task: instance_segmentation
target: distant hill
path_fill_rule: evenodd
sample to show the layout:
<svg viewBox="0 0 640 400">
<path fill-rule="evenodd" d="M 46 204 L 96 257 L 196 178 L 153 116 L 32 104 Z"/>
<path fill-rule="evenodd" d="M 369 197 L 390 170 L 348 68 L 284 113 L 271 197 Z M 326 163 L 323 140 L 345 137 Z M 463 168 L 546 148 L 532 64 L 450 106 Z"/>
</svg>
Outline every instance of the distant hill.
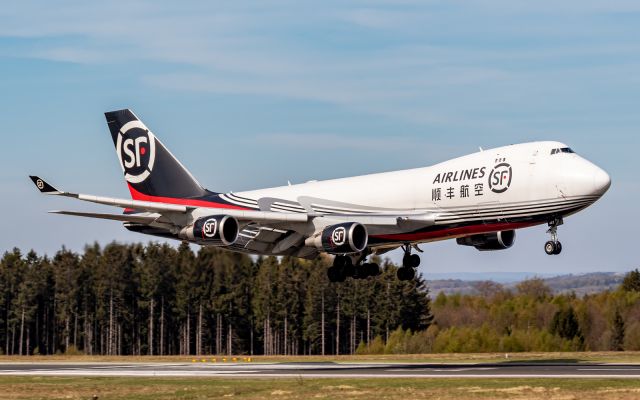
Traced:
<svg viewBox="0 0 640 400">
<path fill-rule="evenodd" d="M 545 283 L 551 288 L 554 293 L 567 293 L 574 292 L 579 296 L 596 293 L 608 290 L 615 290 L 621 283 L 625 273 L 609 272 L 596 272 L 576 275 L 571 274 L 558 276 L 542 276 Z M 516 273 L 513 276 L 520 275 L 520 279 L 515 280 L 489 279 L 432 279 L 430 275 L 426 275 L 431 292 L 434 296 L 443 291 L 447 295 L 456 293 L 467 294 L 478 294 L 476 288 L 479 283 L 489 280 L 501 284 L 508 289 L 514 289 L 518 282 L 536 275 L 534 274 Z M 468 276 L 473 274 L 463 274 Z"/>
<path fill-rule="evenodd" d="M 430 281 L 447 280 L 476 281 L 491 281 L 503 284 L 518 282 L 535 276 L 545 278 L 550 278 L 558 275 L 557 274 L 549 273 L 522 272 L 500 271 L 491 271 L 489 272 L 464 272 L 442 273 L 426 273 L 425 278 Z"/>
</svg>

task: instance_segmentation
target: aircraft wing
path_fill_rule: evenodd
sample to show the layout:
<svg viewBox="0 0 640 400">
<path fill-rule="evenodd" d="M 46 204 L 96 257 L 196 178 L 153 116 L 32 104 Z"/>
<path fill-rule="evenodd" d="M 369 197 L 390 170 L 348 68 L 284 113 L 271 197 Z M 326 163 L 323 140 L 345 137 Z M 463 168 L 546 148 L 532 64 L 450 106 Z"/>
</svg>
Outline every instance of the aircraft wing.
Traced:
<svg viewBox="0 0 640 400">
<path fill-rule="evenodd" d="M 50 213 L 119 221 L 124 222 L 130 230 L 135 229 L 143 233 L 151 233 L 164 232 L 185 226 L 189 218 L 196 215 L 222 214 L 234 217 L 242 224 L 238 241 L 232 246 L 232 250 L 254 253 L 290 255 L 306 258 L 313 258 L 319 250 L 304 245 L 305 239 L 309 238 L 309 227 L 305 224 L 312 221 L 317 228 L 345 222 L 356 222 L 366 226 L 369 234 L 390 234 L 430 226 L 435 223 L 435 214 L 431 212 L 392 212 L 372 214 L 340 213 L 325 215 L 309 210 L 305 212 L 291 212 L 229 209 L 225 208 L 199 207 L 166 203 L 114 198 L 67 192 L 57 189 L 38 176 L 30 176 L 39 191 L 45 194 L 74 198 L 79 200 L 138 211 L 134 213 L 115 214 L 72 211 L 52 211 Z"/>
<path fill-rule="evenodd" d="M 55 188 L 38 176 L 29 176 L 39 190 L 44 194 L 61 196 L 79 199 L 80 200 L 127 209 L 150 212 L 185 214 L 201 207 L 197 207 L 164 203 L 115 198 L 66 192 Z M 287 222 L 307 222 L 309 218 L 308 214 L 294 213 L 284 213 L 268 211 L 251 211 L 215 208 L 210 208 L 236 218 L 241 221 L 286 223 Z M 62 214 L 75 215 L 70 212 L 57 212 Z M 83 215 L 88 217 L 103 218 L 98 216 Z"/>
<path fill-rule="evenodd" d="M 434 213 L 408 213 L 403 215 L 393 214 L 333 214 L 329 216 L 322 216 L 311 213 L 293 213 L 269 211 L 239 210 L 223 208 L 209 208 L 228 215 L 232 216 L 241 221 L 261 223 L 284 223 L 307 222 L 312 218 L 325 218 L 337 221 L 357 222 L 367 226 L 394 227 L 408 224 L 422 226 L 432 225 L 434 221 Z M 38 176 L 29 176 L 37 188 L 44 194 L 74 198 L 84 201 L 127 209 L 156 213 L 170 213 L 185 214 L 197 209 L 207 208 L 166 203 L 114 198 L 68 192 L 57 189 Z M 82 213 L 71 211 L 55 211 L 52 213 L 116 220 L 145 223 L 152 222 L 149 217 L 141 217 L 136 221 L 133 216 L 121 215 Z"/>
</svg>

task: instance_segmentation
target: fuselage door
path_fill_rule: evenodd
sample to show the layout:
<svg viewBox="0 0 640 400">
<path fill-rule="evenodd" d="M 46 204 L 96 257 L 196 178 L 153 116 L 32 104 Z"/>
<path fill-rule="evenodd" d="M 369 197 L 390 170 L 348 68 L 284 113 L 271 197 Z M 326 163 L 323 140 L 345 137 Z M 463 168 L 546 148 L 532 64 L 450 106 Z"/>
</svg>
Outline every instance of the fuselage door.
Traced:
<svg viewBox="0 0 640 400">
<path fill-rule="evenodd" d="M 490 201 L 488 202 L 481 202 L 477 204 L 476 213 L 478 217 L 482 220 L 482 223 L 487 224 L 498 222 L 504 222 L 504 218 L 501 205 L 499 201 Z"/>
</svg>

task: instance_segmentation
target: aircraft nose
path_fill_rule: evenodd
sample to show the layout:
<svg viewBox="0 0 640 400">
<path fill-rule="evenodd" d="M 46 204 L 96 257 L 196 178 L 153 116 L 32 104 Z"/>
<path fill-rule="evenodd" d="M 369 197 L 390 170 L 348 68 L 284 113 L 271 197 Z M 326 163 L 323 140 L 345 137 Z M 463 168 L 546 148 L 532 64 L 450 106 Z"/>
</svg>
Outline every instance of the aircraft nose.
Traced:
<svg viewBox="0 0 640 400">
<path fill-rule="evenodd" d="M 603 195 L 609 188 L 611 184 L 611 179 L 608 173 L 598 167 L 595 167 L 595 171 L 593 175 L 593 179 L 595 191 L 597 195 Z"/>
</svg>

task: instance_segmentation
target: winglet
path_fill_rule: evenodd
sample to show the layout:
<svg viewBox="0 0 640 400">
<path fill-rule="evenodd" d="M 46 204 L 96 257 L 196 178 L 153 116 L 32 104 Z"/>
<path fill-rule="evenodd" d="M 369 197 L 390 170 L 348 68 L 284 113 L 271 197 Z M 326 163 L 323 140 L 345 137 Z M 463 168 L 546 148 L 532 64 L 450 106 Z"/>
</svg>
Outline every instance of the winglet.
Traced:
<svg viewBox="0 0 640 400">
<path fill-rule="evenodd" d="M 36 186 L 41 193 L 50 194 L 61 194 L 63 193 L 52 186 L 41 178 L 37 176 L 30 176 L 30 178 Z"/>
</svg>

